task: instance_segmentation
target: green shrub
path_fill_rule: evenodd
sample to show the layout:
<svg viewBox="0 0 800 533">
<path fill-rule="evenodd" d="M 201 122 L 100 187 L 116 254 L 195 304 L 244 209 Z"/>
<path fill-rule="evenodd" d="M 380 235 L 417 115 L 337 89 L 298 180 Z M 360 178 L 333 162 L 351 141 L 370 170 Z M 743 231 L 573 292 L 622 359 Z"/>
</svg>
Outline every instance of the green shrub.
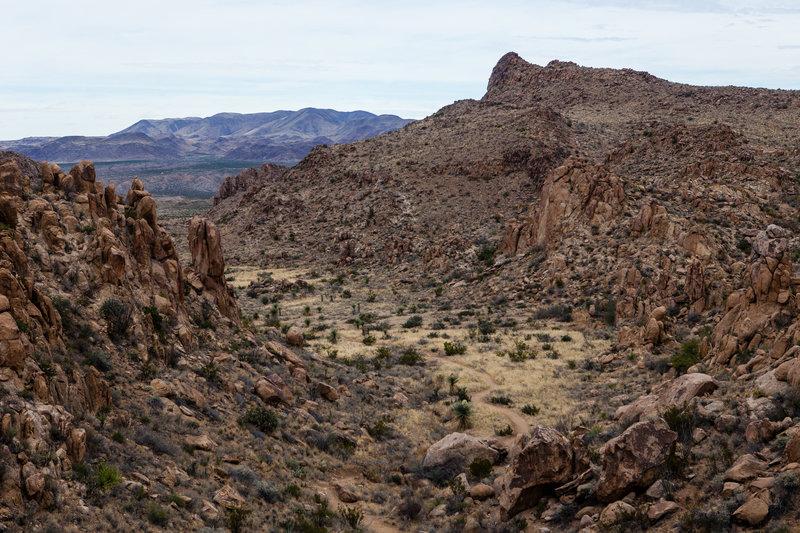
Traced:
<svg viewBox="0 0 800 533">
<path fill-rule="evenodd" d="M 695 418 L 694 414 L 690 408 L 686 407 L 681 408 L 673 405 L 666 409 L 662 415 L 670 428 L 678 434 L 679 441 L 685 443 L 691 442 L 693 432 L 695 425 Z"/>
<path fill-rule="evenodd" d="M 466 346 L 458 341 L 446 341 L 444 344 L 444 351 L 446 356 L 451 356 L 459 354 L 464 354 L 466 351 Z"/>
<path fill-rule="evenodd" d="M 251 511 L 240 507 L 236 507 L 228 510 L 225 520 L 226 525 L 232 533 L 240 533 L 246 524 L 247 517 Z"/>
<path fill-rule="evenodd" d="M 459 426 L 462 429 L 469 427 L 472 414 L 472 407 L 469 401 L 464 400 L 453 403 L 452 409 Z"/>
<path fill-rule="evenodd" d="M 540 411 L 538 407 L 533 404 L 527 404 L 521 408 L 522 413 L 528 415 L 533 416 L 537 415 Z"/>
<path fill-rule="evenodd" d="M 255 406 L 248 408 L 243 418 L 244 422 L 255 426 L 264 433 L 270 433 L 277 429 L 279 422 L 277 415 L 269 408 L 262 406 Z"/>
<path fill-rule="evenodd" d="M 670 363 L 679 375 L 685 373 L 688 368 L 699 362 L 700 358 L 700 354 L 699 350 L 700 346 L 700 340 L 695 338 L 687 340 L 681 347 L 679 353 L 672 356 L 669 361 Z"/>
<path fill-rule="evenodd" d="M 53 305 L 61 318 L 63 332 L 68 332 L 72 330 L 74 326 L 74 315 L 72 302 L 69 299 L 58 296 L 52 298 Z"/>
<path fill-rule="evenodd" d="M 142 308 L 143 313 L 150 316 L 153 324 L 154 330 L 161 333 L 163 326 L 163 317 L 155 306 L 146 306 Z"/>
<path fill-rule="evenodd" d="M 505 436 L 512 435 L 513 433 L 513 429 L 508 423 L 505 427 L 498 430 L 495 430 L 495 434 L 498 436 Z"/>
<path fill-rule="evenodd" d="M 398 361 L 401 364 L 409 366 L 413 366 L 419 363 L 423 363 L 423 357 L 414 350 L 412 349 L 408 349 L 403 352 Z"/>
<path fill-rule="evenodd" d="M 121 483 L 122 479 L 118 471 L 114 467 L 110 466 L 103 462 L 100 462 L 97 466 L 95 478 L 97 486 L 103 490 L 108 490 Z"/>
<path fill-rule="evenodd" d="M 421 326 L 423 322 L 422 317 L 418 315 L 414 315 L 409 317 L 402 327 L 408 329 Z"/>
<path fill-rule="evenodd" d="M 164 508 L 159 505 L 155 503 L 150 503 L 148 506 L 148 519 L 151 523 L 155 525 L 162 526 L 166 525 L 168 521 L 168 509 Z"/>
<path fill-rule="evenodd" d="M 476 253 L 478 260 L 482 262 L 487 266 L 493 266 L 494 260 L 497 250 L 497 245 L 492 245 L 486 244 Z"/>
<path fill-rule="evenodd" d="M 476 458 L 470 463 L 469 467 L 471 475 L 475 478 L 480 479 L 487 477 L 491 473 L 492 467 L 492 463 L 488 459 L 482 458 Z"/>
<path fill-rule="evenodd" d="M 103 317 L 106 321 L 108 325 L 108 332 L 110 337 L 115 340 L 123 337 L 130 326 L 132 313 L 131 308 L 114 298 L 105 300 L 100 310 Z"/>
<path fill-rule="evenodd" d="M 92 366 L 103 372 L 109 371 L 113 368 L 109 358 L 101 352 L 96 350 L 91 350 L 85 357 L 82 363 L 86 366 Z"/>
</svg>

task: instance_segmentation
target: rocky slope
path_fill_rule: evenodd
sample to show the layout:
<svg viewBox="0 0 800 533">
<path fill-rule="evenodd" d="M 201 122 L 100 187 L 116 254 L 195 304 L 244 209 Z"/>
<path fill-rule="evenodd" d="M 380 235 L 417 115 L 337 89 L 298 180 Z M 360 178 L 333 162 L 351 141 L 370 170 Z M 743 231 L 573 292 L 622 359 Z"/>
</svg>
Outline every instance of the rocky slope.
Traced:
<svg viewBox="0 0 800 533">
<path fill-rule="evenodd" d="M 277 261 L 382 271 L 406 283 L 430 284 L 457 300 L 489 304 L 489 313 L 510 303 L 535 309 L 537 319 L 556 319 L 588 331 L 602 332 L 614 341 L 611 348 L 586 361 L 585 368 L 608 373 L 654 373 L 662 383 L 643 395 L 622 392 L 610 399 L 614 420 L 594 419 L 592 428 L 535 429 L 495 484 L 503 517 L 508 521 L 522 510 L 526 519 L 553 523 L 572 530 L 594 531 L 601 528 L 719 530 L 743 526 L 790 530 L 797 525 L 785 511 L 797 502 L 790 494 L 798 480 L 796 451 L 799 323 L 795 296 L 799 279 L 792 264 L 797 257 L 800 98 L 796 92 L 729 87 L 695 87 L 671 83 L 638 71 L 585 68 L 557 61 L 540 68 L 510 53 L 497 64 L 481 101 L 461 101 L 399 131 L 362 142 L 317 149 L 293 169 L 230 203 L 223 201 L 209 215 L 223 222 L 222 233 L 235 261 L 266 265 Z"/>
<path fill-rule="evenodd" d="M 57 165 L 35 162 L 19 154 L 3 153 L 0 159 L 0 461 L 0 528 L 11 531 L 55 531 L 176 529 L 188 531 L 216 525 L 267 524 L 293 520 L 289 506 L 270 507 L 284 498 L 274 484 L 293 477 L 291 467 L 275 464 L 257 499 L 246 498 L 264 469 L 263 454 L 274 453 L 282 438 L 270 435 L 279 427 L 298 436 L 308 420 L 297 415 L 299 407 L 312 419 L 310 354 L 287 347 L 280 330 L 254 331 L 243 319 L 226 279 L 218 229 L 207 219 L 196 217 L 189 222 L 190 265 L 181 265 L 171 238 L 160 226 L 154 200 L 136 179 L 125 199 L 96 180 L 93 164 L 85 160 L 65 173 Z M 292 455 L 300 442 L 287 436 Z M 299 343 L 293 329 L 287 339 Z"/>
</svg>

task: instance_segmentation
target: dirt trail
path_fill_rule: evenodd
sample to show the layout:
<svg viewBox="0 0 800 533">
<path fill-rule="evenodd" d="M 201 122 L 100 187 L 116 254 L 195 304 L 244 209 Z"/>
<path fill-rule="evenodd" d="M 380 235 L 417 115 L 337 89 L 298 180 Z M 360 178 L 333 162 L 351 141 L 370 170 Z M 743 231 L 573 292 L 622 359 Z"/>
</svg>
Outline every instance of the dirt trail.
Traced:
<svg viewBox="0 0 800 533">
<path fill-rule="evenodd" d="M 361 530 L 377 533 L 401 533 L 403 531 L 384 521 L 381 516 L 373 514 L 370 509 L 360 504 L 361 502 L 353 504 L 344 504 L 339 499 L 334 485 L 337 483 L 347 487 L 356 487 L 363 478 L 360 472 L 356 472 L 349 468 L 345 468 L 336 474 L 326 483 L 321 483 L 316 485 L 317 489 L 325 493 L 328 499 L 329 508 L 337 512 L 340 505 L 343 506 L 353 505 L 361 508 L 364 513 L 364 517 L 360 525 Z"/>
<path fill-rule="evenodd" d="M 435 359 L 441 362 L 461 368 L 467 371 L 478 375 L 486 384 L 487 388 L 472 394 L 472 403 L 484 405 L 498 413 L 508 420 L 513 430 L 512 435 L 497 438 L 507 444 L 513 442 L 519 435 L 523 435 L 527 433 L 530 427 L 528 421 L 519 413 L 513 409 L 489 402 L 488 397 L 500 386 L 491 375 L 459 361 L 452 357 L 434 356 Z"/>
</svg>

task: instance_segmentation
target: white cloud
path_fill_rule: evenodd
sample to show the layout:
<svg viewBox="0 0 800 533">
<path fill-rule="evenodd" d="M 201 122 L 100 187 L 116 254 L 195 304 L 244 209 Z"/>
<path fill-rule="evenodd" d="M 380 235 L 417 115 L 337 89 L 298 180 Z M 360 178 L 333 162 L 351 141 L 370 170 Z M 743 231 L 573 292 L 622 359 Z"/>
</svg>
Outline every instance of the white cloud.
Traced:
<svg viewBox="0 0 800 533">
<path fill-rule="evenodd" d="M 481 97 L 493 64 L 507 51 L 515 50 L 526 59 L 543 65 L 556 58 L 591 66 L 630 67 L 678 81 L 707 84 L 732 84 L 800 88 L 795 37 L 800 15 L 790 2 L 623 0 L 525 1 L 521 0 L 369 2 L 360 0 L 295 2 L 247 0 L 143 0 L 123 3 L 77 0 L 62 2 L 31 0 L 3 6 L 6 21 L 0 42 L 4 55 L 0 85 L 0 139 L 30 135 L 107 134 L 144 117 L 207 115 L 222 111 L 254 112 L 315 106 L 397 113 L 419 118 L 456 99 Z"/>
</svg>

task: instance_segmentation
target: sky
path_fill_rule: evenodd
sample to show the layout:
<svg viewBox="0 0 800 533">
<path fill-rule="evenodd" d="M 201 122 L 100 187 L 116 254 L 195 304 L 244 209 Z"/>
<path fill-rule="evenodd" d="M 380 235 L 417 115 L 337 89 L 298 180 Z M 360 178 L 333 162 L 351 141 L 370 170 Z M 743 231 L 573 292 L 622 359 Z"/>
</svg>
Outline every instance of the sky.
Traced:
<svg viewBox="0 0 800 533">
<path fill-rule="evenodd" d="M 702 85 L 737 85 L 800 90 L 800 1 L 686 0 L 457 1 L 453 0 L 326 0 L 138 0 L 126 2 L 87 0 L 3 0 L 3 28 L 0 38 L 0 139 L 10 140 L 29 136 L 108 135 L 144 118 L 208 116 L 221 112 L 247 113 L 313 107 L 395 114 L 408 118 L 423 118 L 455 100 L 482 97 L 493 66 L 505 52 L 514 51 L 526 60 L 543 66 L 554 58 L 594 67 L 633 68 L 673 81 Z"/>
</svg>

